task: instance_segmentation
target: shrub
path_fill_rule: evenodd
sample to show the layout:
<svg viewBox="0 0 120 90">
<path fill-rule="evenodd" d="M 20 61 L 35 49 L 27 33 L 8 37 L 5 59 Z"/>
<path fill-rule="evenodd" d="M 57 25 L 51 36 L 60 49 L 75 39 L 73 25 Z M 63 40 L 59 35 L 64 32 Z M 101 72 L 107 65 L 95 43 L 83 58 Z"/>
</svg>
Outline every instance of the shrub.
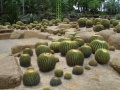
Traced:
<svg viewBox="0 0 120 90">
<path fill-rule="evenodd" d="M 110 21 L 110 25 L 111 24 L 115 21 L 117 20 L 115 19 L 111 19 Z"/>
<path fill-rule="evenodd" d="M 39 67 L 39 70 L 43 72 L 48 72 L 54 69 L 56 64 L 56 58 L 53 54 L 49 53 L 44 53 L 40 55 L 39 55 L 37 59 L 37 63 Z"/>
<path fill-rule="evenodd" d="M 59 68 L 55 69 L 54 73 L 56 77 L 62 77 L 63 75 L 63 70 Z"/>
<path fill-rule="evenodd" d="M 118 25 L 120 23 L 117 21 L 113 21 L 113 23 L 112 23 L 114 27 Z"/>
<path fill-rule="evenodd" d="M 21 26 L 25 24 L 21 21 L 17 21 L 16 24 Z"/>
<path fill-rule="evenodd" d="M 54 30 L 51 32 L 55 35 L 56 35 L 60 32 L 58 30 Z"/>
<path fill-rule="evenodd" d="M 76 75 L 80 75 L 83 74 L 84 70 L 82 66 L 77 65 L 73 67 L 72 73 Z"/>
<path fill-rule="evenodd" d="M 61 84 L 62 84 L 62 82 L 60 78 L 54 77 L 50 80 L 50 85 L 53 86 L 57 86 Z"/>
<path fill-rule="evenodd" d="M 38 21 L 33 21 L 33 24 L 38 24 Z"/>
<path fill-rule="evenodd" d="M 115 17 L 117 20 L 120 20 L 120 14 L 116 14 Z"/>
</svg>

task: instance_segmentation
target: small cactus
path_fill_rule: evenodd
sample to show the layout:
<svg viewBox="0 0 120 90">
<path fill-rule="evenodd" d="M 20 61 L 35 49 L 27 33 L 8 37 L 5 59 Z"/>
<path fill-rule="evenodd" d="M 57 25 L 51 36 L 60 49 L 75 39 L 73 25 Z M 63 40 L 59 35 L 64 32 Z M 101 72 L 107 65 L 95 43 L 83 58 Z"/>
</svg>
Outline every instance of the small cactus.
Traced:
<svg viewBox="0 0 120 90">
<path fill-rule="evenodd" d="M 76 75 L 80 75 L 83 74 L 84 70 L 82 66 L 77 65 L 73 67 L 72 73 Z"/>
<path fill-rule="evenodd" d="M 29 54 L 31 57 L 33 54 L 33 53 L 32 49 L 28 48 L 26 48 L 23 50 L 23 54 Z"/>
<path fill-rule="evenodd" d="M 62 82 L 60 78 L 54 77 L 50 80 L 50 85 L 53 86 L 57 86 L 61 84 L 62 84 Z"/>
<path fill-rule="evenodd" d="M 72 74 L 70 72 L 66 72 L 64 75 L 64 79 L 68 79 L 68 80 L 72 78 Z"/>
<path fill-rule="evenodd" d="M 41 41 L 42 42 L 38 42 L 35 44 L 35 48 L 38 48 L 36 47 L 40 45 L 44 45 L 48 46 L 48 43 L 44 41 L 43 42 Z"/>
<path fill-rule="evenodd" d="M 50 90 L 50 87 L 46 86 L 41 90 Z"/>
<path fill-rule="evenodd" d="M 85 68 L 87 70 L 91 70 L 91 67 L 88 65 L 86 65 Z"/>
<path fill-rule="evenodd" d="M 54 73 L 56 77 L 62 77 L 63 75 L 63 70 L 59 68 L 55 69 Z"/>
<path fill-rule="evenodd" d="M 97 66 L 98 64 L 96 60 L 91 60 L 89 63 L 90 66 Z"/>
</svg>

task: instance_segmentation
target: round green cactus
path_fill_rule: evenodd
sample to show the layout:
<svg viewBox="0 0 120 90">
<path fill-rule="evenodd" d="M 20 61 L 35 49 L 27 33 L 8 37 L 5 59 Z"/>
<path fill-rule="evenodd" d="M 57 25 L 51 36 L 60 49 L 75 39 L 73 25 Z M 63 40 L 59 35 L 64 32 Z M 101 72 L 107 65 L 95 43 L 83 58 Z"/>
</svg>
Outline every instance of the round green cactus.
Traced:
<svg viewBox="0 0 120 90">
<path fill-rule="evenodd" d="M 111 51 L 115 51 L 115 47 L 113 46 L 109 46 L 109 50 Z"/>
<path fill-rule="evenodd" d="M 25 24 L 21 21 L 17 21 L 16 24 L 21 26 Z"/>
<path fill-rule="evenodd" d="M 53 86 L 57 86 L 61 84 L 62 84 L 62 82 L 60 78 L 54 77 L 50 80 L 50 85 Z"/>
<path fill-rule="evenodd" d="M 92 51 L 94 54 L 96 50 L 102 48 L 108 49 L 108 47 L 109 47 L 107 42 L 105 41 L 98 40 L 94 40 L 90 43 L 91 49 L 92 47 Z"/>
<path fill-rule="evenodd" d="M 31 57 L 33 54 L 33 53 L 32 49 L 28 48 L 26 48 L 23 50 L 23 54 L 29 54 Z"/>
<path fill-rule="evenodd" d="M 104 38 L 100 35 L 93 35 L 89 38 L 90 42 L 94 40 L 104 40 Z"/>
<path fill-rule="evenodd" d="M 101 18 L 96 18 L 94 21 L 95 26 L 98 22 L 101 22 Z"/>
<path fill-rule="evenodd" d="M 37 57 L 41 54 L 44 53 L 51 53 L 51 50 L 49 46 L 43 45 L 39 45 L 35 50 Z"/>
<path fill-rule="evenodd" d="M 77 39 L 81 39 L 81 37 L 79 36 L 75 36 L 74 35 L 73 40 Z"/>
<path fill-rule="evenodd" d="M 117 33 L 120 33 L 120 26 L 118 26 L 115 28 Z"/>
<path fill-rule="evenodd" d="M 117 20 L 115 19 L 110 19 L 110 24 L 111 24 L 115 21 Z"/>
<path fill-rule="evenodd" d="M 33 70 L 35 69 L 31 67 L 27 69 L 23 76 L 23 84 L 26 86 L 34 86 L 39 84 L 40 82 L 40 76 L 36 70 Z"/>
<path fill-rule="evenodd" d="M 85 55 L 83 56 L 87 58 L 88 56 L 89 58 L 92 53 L 92 50 L 90 46 L 86 45 L 84 45 L 78 48 L 78 50 L 79 50 Z"/>
<path fill-rule="evenodd" d="M 62 77 L 63 75 L 63 70 L 59 68 L 55 69 L 54 73 L 56 77 Z"/>
<path fill-rule="evenodd" d="M 82 66 L 77 65 L 73 67 L 72 73 L 76 75 L 80 75 L 83 74 L 84 70 Z"/>
<path fill-rule="evenodd" d="M 96 32 L 100 32 L 98 31 L 104 30 L 104 26 L 101 24 L 97 24 L 99 25 L 95 25 L 93 28 L 93 30 Z"/>
<path fill-rule="evenodd" d="M 98 64 L 96 60 L 91 60 L 89 63 L 90 66 L 97 66 Z"/>
<path fill-rule="evenodd" d="M 64 22 L 68 24 L 70 23 L 70 20 L 68 18 L 64 18 L 63 21 Z"/>
<path fill-rule="evenodd" d="M 91 70 L 91 67 L 88 65 L 86 65 L 85 68 L 87 70 Z"/>
<path fill-rule="evenodd" d="M 46 86 L 41 90 L 50 90 L 50 87 Z"/>
<path fill-rule="evenodd" d="M 39 67 L 39 70 L 43 72 L 48 72 L 54 69 L 56 64 L 56 60 L 57 61 L 55 56 L 53 54 L 49 53 L 44 53 L 38 56 L 40 57 L 37 58 L 37 62 Z"/>
<path fill-rule="evenodd" d="M 60 42 L 53 42 L 50 44 L 50 48 L 53 50 L 55 51 L 53 52 L 57 52 L 55 53 L 59 52 L 59 50 Z"/>
<path fill-rule="evenodd" d="M 22 54 L 19 59 L 20 65 L 20 66 L 25 67 L 27 67 L 31 65 L 31 58 L 29 54 Z"/>
<path fill-rule="evenodd" d="M 62 37 L 58 39 L 58 42 L 67 41 L 71 41 L 71 39 L 69 38 L 64 38 Z"/>
<path fill-rule="evenodd" d="M 110 21 L 107 19 L 102 19 L 101 23 L 104 27 L 105 29 L 109 29 L 110 27 Z"/>
<path fill-rule="evenodd" d="M 87 19 L 85 18 L 82 18 L 78 19 L 79 28 L 80 27 L 85 27 L 86 25 L 86 23 Z"/>
<path fill-rule="evenodd" d="M 51 32 L 55 35 L 56 35 L 60 32 L 58 30 L 54 30 Z"/>
<path fill-rule="evenodd" d="M 33 21 L 33 24 L 38 24 L 38 21 Z"/>
<path fill-rule="evenodd" d="M 22 30 L 26 29 L 26 26 L 20 26 L 21 31 Z"/>
<path fill-rule="evenodd" d="M 37 46 L 41 45 L 45 45 L 48 46 L 48 43 L 44 41 L 43 42 L 41 41 L 42 42 L 38 42 L 35 44 L 35 48 L 36 50 Z"/>
<path fill-rule="evenodd" d="M 64 75 L 64 79 L 68 79 L 68 80 L 72 78 L 72 74 L 70 72 L 66 72 Z"/>
<path fill-rule="evenodd" d="M 72 41 L 74 36 L 72 35 L 68 35 L 67 38 L 70 38 Z"/>
<path fill-rule="evenodd" d="M 98 49 L 95 53 L 95 57 L 96 61 L 100 64 L 104 64 L 108 63 L 110 59 L 110 55 L 108 51 L 109 50 L 103 49 Z"/>
<path fill-rule="evenodd" d="M 83 39 L 75 38 L 77 39 L 73 40 L 78 42 L 78 46 L 81 47 L 83 44 L 84 46 L 84 40 Z"/>
<path fill-rule="evenodd" d="M 93 26 L 93 24 L 92 20 L 87 20 L 86 23 L 86 27 L 89 28 Z"/>
<path fill-rule="evenodd" d="M 112 24 L 114 27 L 118 25 L 120 23 L 117 21 L 113 21 Z"/>
<path fill-rule="evenodd" d="M 66 61 L 68 66 L 82 65 L 83 65 L 84 61 L 84 56 L 82 52 L 76 49 L 72 49 L 68 51 L 66 55 Z"/>
<path fill-rule="evenodd" d="M 69 41 L 68 41 L 65 41 L 61 42 L 61 43 L 59 47 L 59 49 L 61 53 L 61 55 L 64 55 L 62 56 L 66 55 L 67 52 L 71 49 L 75 49 L 76 48 L 74 43 L 73 45 L 73 42 Z"/>
</svg>

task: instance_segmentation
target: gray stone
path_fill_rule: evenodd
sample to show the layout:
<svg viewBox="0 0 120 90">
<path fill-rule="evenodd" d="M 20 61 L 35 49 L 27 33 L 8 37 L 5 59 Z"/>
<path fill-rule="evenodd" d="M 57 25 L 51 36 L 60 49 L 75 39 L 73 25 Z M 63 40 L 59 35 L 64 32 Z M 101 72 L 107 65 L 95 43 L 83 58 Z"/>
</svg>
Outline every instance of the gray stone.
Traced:
<svg viewBox="0 0 120 90">
<path fill-rule="evenodd" d="M 111 35 L 112 35 L 116 33 L 112 30 L 103 30 L 98 33 L 101 35 L 107 42 L 108 40 Z"/>
<path fill-rule="evenodd" d="M 115 34 L 110 36 L 108 40 L 108 43 L 111 45 L 115 47 L 115 48 L 120 50 L 120 34 L 118 33 Z"/>
<path fill-rule="evenodd" d="M 38 39 L 47 39 L 49 35 L 50 37 L 51 35 L 52 34 L 40 32 L 39 34 L 38 32 Z"/>
<path fill-rule="evenodd" d="M 7 39 L 9 39 L 11 34 L 12 33 L 1 33 L 0 36 L 0 40 Z"/>
<path fill-rule="evenodd" d="M 72 27 L 70 24 L 66 24 L 60 23 L 57 28 L 60 29 L 65 28 L 63 29 L 68 29 Z"/>
<path fill-rule="evenodd" d="M 11 34 L 10 39 L 19 39 L 24 38 L 24 30 L 16 30 L 12 33 Z"/>
<path fill-rule="evenodd" d="M 14 88 L 20 85 L 21 83 L 22 77 L 22 73 L 20 68 L 17 62 L 13 56 L 9 56 L 8 54 L 1 54 L 0 57 L 0 89 L 5 89 Z"/>
<path fill-rule="evenodd" d="M 24 38 L 38 38 L 38 33 L 41 31 L 37 30 L 26 30 L 24 33 Z"/>
</svg>

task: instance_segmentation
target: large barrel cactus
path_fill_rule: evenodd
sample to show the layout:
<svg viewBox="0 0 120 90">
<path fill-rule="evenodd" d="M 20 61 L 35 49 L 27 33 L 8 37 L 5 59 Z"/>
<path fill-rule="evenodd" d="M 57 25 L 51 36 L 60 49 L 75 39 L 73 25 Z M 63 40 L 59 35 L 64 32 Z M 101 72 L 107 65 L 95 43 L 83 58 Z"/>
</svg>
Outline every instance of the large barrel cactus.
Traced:
<svg viewBox="0 0 120 90">
<path fill-rule="evenodd" d="M 86 21 L 89 19 L 85 18 L 79 18 L 78 21 L 79 27 L 85 27 L 86 25 Z"/>
<path fill-rule="evenodd" d="M 42 42 L 38 42 L 35 44 L 35 48 L 38 48 L 36 47 L 40 45 L 44 45 L 48 46 L 48 43 L 44 41 L 43 42 L 41 41 Z"/>
<path fill-rule="evenodd" d="M 66 55 L 67 52 L 71 49 L 75 49 L 76 47 L 75 43 L 74 45 L 73 42 L 69 41 L 64 41 L 62 42 L 61 43 L 59 49 L 61 53 L 61 55 L 64 55 L 62 56 Z"/>
<path fill-rule="evenodd" d="M 108 49 L 109 46 L 107 42 L 105 41 L 98 40 L 94 40 L 90 43 L 91 49 L 92 47 L 92 51 L 94 54 L 96 50 L 102 48 Z"/>
<path fill-rule="evenodd" d="M 60 78 L 54 77 L 50 80 L 50 85 L 53 86 L 57 86 L 61 84 L 62 84 L 62 82 Z"/>
<path fill-rule="evenodd" d="M 110 59 L 110 55 L 108 51 L 109 50 L 103 49 L 98 49 L 95 53 L 95 57 L 96 61 L 100 64 L 106 64 Z"/>
<path fill-rule="evenodd" d="M 84 45 L 78 48 L 78 50 L 79 50 L 85 55 L 83 56 L 87 58 L 88 56 L 89 58 L 92 53 L 92 50 L 90 46 L 86 45 Z"/>
<path fill-rule="evenodd" d="M 107 19 L 103 19 L 102 18 L 101 23 L 104 27 L 105 29 L 109 29 L 110 27 L 110 21 Z"/>
<path fill-rule="evenodd" d="M 28 48 L 26 48 L 23 50 L 23 54 L 29 54 L 31 57 L 33 54 L 33 53 L 32 49 Z"/>
<path fill-rule="evenodd" d="M 59 50 L 60 42 L 53 42 L 50 44 L 50 48 L 53 50 L 55 51 L 53 52 L 59 52 Z"/>
<path fill-rule="evenodd" d="M 48 72 L 54 69 L 56 64 L 56 58 L 53 54 L 49 53 L 44 53 L 38 56 L 40 57 L 37 58 L 37 62 L 39 67 L 39 70 L 43 72 Z"/>
<path fill-rule="evenodd" d="M 90 42 L 94 40 L 104 40 L 104 38 L 100 35 L 93 35 L 89 38 Z"/>
<path fill-rule="evenodd" d="M 68 66 L 82 65 L 83 65 L 84 61 L 84 56 L 82 52 L 78 50 L 74 49 L 70 50 L 69 50 L 66 55 L 66 61 Z"/>
<path fill-rule="evenodd" d="M 58 39 L 58 42 L 67 41 L 71 41 L 71 39 L 69 38 L 64 38 L 62 37 Z"/>
<path fill-rule="evenodd" d="M 33 86 L 38 85 L 40 81 L 40 77 L 39 73 L 35 70 L 33 69 L 35 68 L 29 67 L 26 71 L 23 76 L 23 84 L 26 86 Z"/>
<path fill-rule="evenodd" d="M 19 59 L 20 65 L 20 66 L 25 67 L 27 67 L 31 65 L 31 58 L 29 54 L 22 54 Z"/>
<path fill-rule="evenodd" d="M 40 45 L 35 49 L 36 53 L 37 57 L 38 56 L 43 53 L 48 53 L 46 52 L 51 53 L 51 50 L 49 46 L 43 45 Z"/>
<path fill-rule="evenodd" d="M 82 39 L 77 38 L 73 41 L 77 41 L 78 43 L 79 48 L 80 46 L 84 45 L 84 40 Z"/>
</svg>

